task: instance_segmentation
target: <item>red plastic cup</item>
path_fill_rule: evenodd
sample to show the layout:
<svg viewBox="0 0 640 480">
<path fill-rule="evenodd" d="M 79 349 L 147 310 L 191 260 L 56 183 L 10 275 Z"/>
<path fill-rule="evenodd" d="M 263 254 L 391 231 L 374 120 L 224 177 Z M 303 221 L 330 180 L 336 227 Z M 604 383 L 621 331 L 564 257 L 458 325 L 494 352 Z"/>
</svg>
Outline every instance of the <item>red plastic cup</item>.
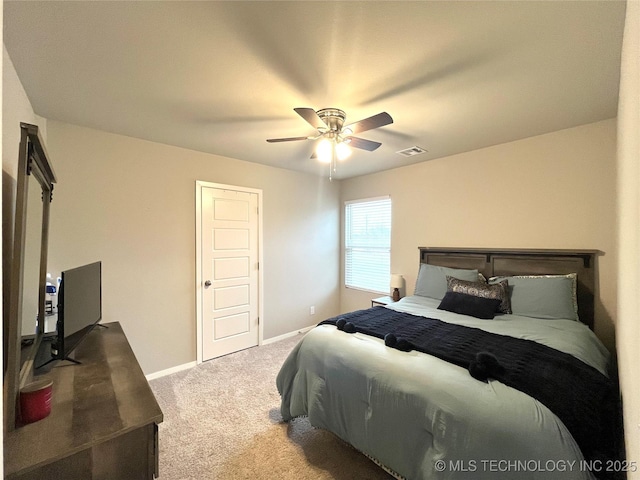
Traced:
<svg viewBox="0 0 640 480">
<path fill-rule="evenodd" d="M 52 380 L 40 380 L 29 384 L 22 388 L 20 392 L 20 412 L 22 422 L 26 424 L 35 422 L 48 416 L 51 412 L 52 392 Z"/>
</svg>

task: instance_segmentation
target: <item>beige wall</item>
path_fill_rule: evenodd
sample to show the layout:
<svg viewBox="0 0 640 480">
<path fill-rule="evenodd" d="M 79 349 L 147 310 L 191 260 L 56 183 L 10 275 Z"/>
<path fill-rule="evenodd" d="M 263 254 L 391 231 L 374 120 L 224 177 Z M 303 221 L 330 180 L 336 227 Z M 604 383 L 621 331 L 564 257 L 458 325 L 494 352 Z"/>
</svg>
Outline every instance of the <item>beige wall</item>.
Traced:
<svg viewBox="0 0 640 480">
<path fill-rule="evenodd" d="M 103 261 L 103 322 L 120 321 L 144 371 L 148 374 L 196 361 L 195 260 L 195 181 L 199 180 L 259 189 L 263 189 L 264 283 L 264 338 L 276 337 L 314 324 L 337 313 L 339 293 L 339 185 L 322 178 L 84 128 L 49 120 L 47 146 L 59 180 L 54 192 L 51 214 L 49 271 L 56 277 L 61 270 L 98 260 Z M 310 317 L 308 308 L 313 305 L 317 314 Z"/>
<path fill-rule="evenodd" d="M 614 342 L 613 320 L 616 307 L 616 251 L 615 234 L 616 122 L 612 119 L 574 128 L 348 180 L 342 182 L 341 196 L 343 201 L 389 194 L 392 199 L 392 244 L 391 271 L 405 276 L 408 294 L 413 292 L 419 263 L 418 246 L 598 249 L 604 253 L 599 259 L 600 282 L 596 300 L 596 332 L 611 349 Z M 370 306 L 371 293 L 341 288 L 341 312 Z"/>
<path fill-rule="evenodd" d="M 618 190 L 619 194 L 618 209 L 619 266 L 618 271 L 618 283 L 620 287 L 618 295 L 618 318 L 616 324 L 618 343 L 618 363 L 624 411 L 625 440 L 628 460 L 640 468 L 640 296 L 640 95 L 640 1 L 629 1 L 627 7 L 623 46 L 618 119 Z M 629 472 L 628 480 L 640 480 L 640 472 L 637 467 L 635 472 Z"/>
</svg>

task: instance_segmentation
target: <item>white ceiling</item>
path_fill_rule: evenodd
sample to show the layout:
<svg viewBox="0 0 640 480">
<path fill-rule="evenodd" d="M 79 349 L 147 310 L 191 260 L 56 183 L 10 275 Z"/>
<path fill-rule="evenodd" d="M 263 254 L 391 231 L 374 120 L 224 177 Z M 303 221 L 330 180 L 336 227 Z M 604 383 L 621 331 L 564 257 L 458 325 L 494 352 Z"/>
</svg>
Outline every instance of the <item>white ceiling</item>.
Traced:
<svg viewBox="0 0 640 480">
<path fill-rule="evenodd" d="M 313 135 L 316 131 L 292 110 L 296 107 L 345 109 L 348 124 L 386 110 L 395 123 L 358 135 L 384 144 L 375 153 L 358 150 L 338 167 L 336 178 L 346 178 L 489 146 L 616 116 L 625 3 L 620 1 L 498 1 L 448 2 L 262 1 L 136 2 L 4 1 L 4 42 L 36 113 L 46 118 L 267 165 L 325 175 L 328 167 L 310 159 L 313 141 L 267 144 L 266 138 Z M 429 151 L 409 159 L 394 153 L 416 145 Z"/>
</svg>

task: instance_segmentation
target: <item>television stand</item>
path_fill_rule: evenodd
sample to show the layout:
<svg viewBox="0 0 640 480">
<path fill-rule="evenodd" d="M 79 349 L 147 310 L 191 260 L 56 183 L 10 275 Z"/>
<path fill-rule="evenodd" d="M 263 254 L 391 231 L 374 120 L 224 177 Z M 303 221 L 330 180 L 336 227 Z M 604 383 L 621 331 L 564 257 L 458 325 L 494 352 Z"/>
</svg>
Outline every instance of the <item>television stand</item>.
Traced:
<svg viewBox="0 0 640 480">
<path fill-rule="evenodd" d="M 49 373 L 45 371 L 40 370 L 55 361 L 68 361 L 79 366 L 83 363 L 68 356 L 61 358 L 56 354 L 52 354 L 53 345 L 50 345 L 51 342 L 55 342 L 56 338 L 54 335 L 50 337 L 44 337 L 37 352 L 34 370 L 37 375 Z"/>
<path fill-rule="evenodd" d="M 163 419 L 162 412 L 118 322 L 114 322 L 106 329 L 93 329 L 74 351 L 74 356 L 82 363 L 71 368 L 54 368 L 36 375 L 34 380 L 49 379 L 53 381 L 52 410 L 49 416 L 37 422 L 23 426 L 4 434 L 4 473 L 6 479 L 19 480 L 68 479 L 150 480 L 158 476 L 158 425 Z"/>
<path fill-rule="evenodd" d="M 57 360 L 64 361 L 68 361 L 74 364 L 79 365 L 83 363 L 68 356 L 61 358 L 55 355 L 48 354 L 45 361 L 39 365 L 35 366 L 36 370 L 40 369 L 53 362 Z M 44 336 L 44 340 L 51 341 L 55 341 L 56 337 L 55 335 Z M 108 329 L 109 327 L 103 324 L 97 323 L 92 330 L 96 327 L 99 327 L 104 329 Z M 39 351 L 37 357 L 39 358 L 43 356 Z M 41 345 L 44 345 L 46 343 L 42 341 Z M 44 348 L 41 346 L 40 351 Z"/>
<path fill-rule="evenodd" d="M 56 357 L 52 357 L 44 363 L 35 367 L 35 370 L 38 370 L 55 361 L 67 361 L 77 365 L 81 365 L 83 363 L 79 361 L 69 357 L 61 358 Z"/>
</svg>

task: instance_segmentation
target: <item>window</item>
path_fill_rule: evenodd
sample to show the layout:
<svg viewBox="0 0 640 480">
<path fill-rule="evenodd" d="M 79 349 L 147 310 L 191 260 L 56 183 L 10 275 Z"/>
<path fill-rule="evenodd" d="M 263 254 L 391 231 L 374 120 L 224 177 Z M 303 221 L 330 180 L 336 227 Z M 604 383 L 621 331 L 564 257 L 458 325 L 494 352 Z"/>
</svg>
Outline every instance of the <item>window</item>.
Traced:
<svg viewBox="0 0 640 480">
<path fill-rule="evenodd" d="M 353 288 L 388 294 L 390 289 L 390 256 L 391 234 L 391 199 L 387 197 L 347 202 L 345 206 L 345 286 Z"/>
</svg>

